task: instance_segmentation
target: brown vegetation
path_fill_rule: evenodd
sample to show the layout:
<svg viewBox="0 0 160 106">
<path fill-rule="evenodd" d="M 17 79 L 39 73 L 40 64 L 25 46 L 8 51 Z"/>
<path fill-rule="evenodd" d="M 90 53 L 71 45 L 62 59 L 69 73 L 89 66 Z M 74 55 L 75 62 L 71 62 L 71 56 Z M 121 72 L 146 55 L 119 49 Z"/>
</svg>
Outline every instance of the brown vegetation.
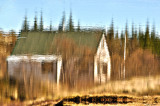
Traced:
<svg viewBox="0 0 160 106">
<path fill-rule="evenodd" d="M 145 76 L 156 75 L 160 73 L 160 61 L 158 59 L 156 55 L 152 54 L 153 53 L 149 50 L 138 49 L 136 50 L 127 58 L 126 63 L 126 77 L 130 78 L 128 77 L 139 76 Z"/>
<path fill-rule="evenodd" d="M 153 54 L 152 53 L 150 50 L 145 50 L 138 48 L 140 49 L 133 50 L 135 51 L 131 53 L 130 56 L 127 57 L 125 63 L 125 67 L 126 73 L 125 77 L 128 78 L 140 76 L 148 76 L 160 74 L 160 61 L 159 61 L 157 56 Z M 112 77 L 110 77 L 114 80 L 123 79 L 122 77 L 122 73 L 123 69 L 124 61 L 123 57 L 119 56 L 121 55 L 115 54 L 111 56 L 112 61 L 111 59 L 112 65 Z"/>
<path fill-rule="evenodd" d="M 0 78 L 3 78 L 5 74 L 5 73 L 7 70 L 6 61 L 6 57 L 11 54 L 12 51 L 15 44 L 17 36 L 16 38 L 15 34 L 16 35 L 14 31 L 8 32 L 10 33 L 5 33 L 2 31 L 0 31 Z"/>
<path fill-rule="evenodd" d="M 59 53 L 62 54 L 63 60 L 63 70 L 62 75 L 66 85 L 69 85 L 69 87 L 75 86 L 75 84 L 80 85 L 82 84 L 80 84 L 82 81 L 84 85 L 84 79 L 88 78 L 88 82 L 85 83 L 88 84 L 89 84 L 89 80 L 93 79 L 93 77 L 88 76 L 89 72 L 94 73 L 90 71 L 93 71 L 93 56 L 94 58 L 93 51 L 91 49 L 85 46 L 77 46 L 73 40 L 68 38 L 57 38 L 54 43 L 55 47 L 56 46 Z"/>
</svg>

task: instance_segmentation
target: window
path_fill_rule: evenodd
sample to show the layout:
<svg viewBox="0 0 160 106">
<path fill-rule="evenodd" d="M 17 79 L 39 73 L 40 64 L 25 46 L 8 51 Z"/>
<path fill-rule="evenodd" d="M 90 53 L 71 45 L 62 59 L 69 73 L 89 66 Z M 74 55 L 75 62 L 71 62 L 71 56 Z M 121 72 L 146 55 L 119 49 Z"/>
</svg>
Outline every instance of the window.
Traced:
<svg viewBox="0 0 160 106">
<path fill-rule="evenodd" d="M 56 75 L 56 73 L 57 69 L 56 71 L 57 67 L 57 62 L 55 61 L 51 61 L 53 62 L 42 62 L 42 73 L 55 73 Z"/>
</svg>

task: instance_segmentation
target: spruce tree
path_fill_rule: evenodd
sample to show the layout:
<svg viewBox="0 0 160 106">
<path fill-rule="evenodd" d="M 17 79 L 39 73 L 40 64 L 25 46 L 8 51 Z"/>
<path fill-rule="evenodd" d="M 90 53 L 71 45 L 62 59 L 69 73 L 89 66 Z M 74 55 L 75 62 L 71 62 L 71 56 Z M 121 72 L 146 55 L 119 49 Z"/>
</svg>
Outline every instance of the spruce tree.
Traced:
<svg viewBox="0 0 160 106">
<path fill-rule="evenodd" d="M 23 24 L 22 31 L 26 32 L 29 31 L 29 27 L 27 19 L 27 16 L 25 16 L 24 23 Z"/>
<path fill-rule="evenodd" d="M 110 41 L 114 39 L 114 26 L 113 17 L 111 23 L 109 30 L 108 31 L 108 37 Z"/>
<path fill-rule="evenodd" d="M 134 39 L 138 40 L 137 39 L 138 33 L 137 28 L 135 28 L 134 35 Z"/>
<path fill-rule="evenodd" d="M 65 30 L 65 25 L 64 27 L 65 23 L 65 12 L 63 12 L 62 20 L 61 21 L 58 28 L 58 31 L 61 32 Z"/>
<path fill-rule="evenodd" d="M 137 38 L 137 30 L 134 25 L 134 23 L 132 23 L 132 33 L 131 46 L 130 51 L 132 52 L 136 49 L 138 45 Z"/>
<path fill-rule="evenodd" d="M 134 23 L 132 23 L 132 39 L 134 39 L 134 34 L 135 36 L 134 29 Z"/>
<path fill-rule="evenodd" d="M 156 32 L 155 29 L 155 25 L 153 24 L 151 35 L 151 40 L 154 41 L 155 39 Z"/>
<path fill-rule="evenodd" d="M 125 35 L 122 29 L 121 34 L 121 41 L 120 45 L 121 47 L 120 52 L 120 56 L 123 57 L 124 55 L 124 42 L 125 38 L 124 40 Z"/>
<path fill-rule="evenodd" d="M 115 54 L 120 54 L 121 44 L 120 46 L 121 42 L 121 39 L 120 41 L 119 36 L 118 27 L 115 35 L 114 46 L 114 50 Z"/>
<path fill-rule="evenodd" d="M 52 21 L 50 21 L 50 31 L 52 31 Z"/>
<path fill-rule="evenodd" d="M 43 31 L 43 15 L 41 10 L 40 24 L 39 29 L 41 31 Z"/>
<path fill-rule="evenodd" d="M 119 35 L 118 31 L 117 29 L 115 38 L 118 39 L 118 33 Z"/>
<path fill-rule="evenodd" d="M 128 38 L 129 34 L 128 29 L 128 23 L 126 21 L 125 31 L 126 41 L 128 44 Z"/>
<path fill-rule="evenodd" d="M 129 55 L 130 55 L 130 50 L 129 52 L 130 48 L 130 43 L 128 41 L 129 32 L 128 29 L 128 22 L 126 22 L 125 31 L 125 35 L 124 36 L 126 39 L 126 56 Z M 125 42 L 125 41 L 124 40 L 124 42 Z"/>
<path fill-rule="evenodd" d="M 70 15 L 68 25 L 68 30 L 69 32 L 73 32 L 74 31 L 74 27 L 72 17 L 72 12 L 70 12 Z"/>
<path fill-rule="evenodd" d="M 80 32 L 80 22 L 78 21 L 77 31 Z"/>
<path fill-rule="evenodd" d="M 122 29 L 121 34 L 121 40 L 123 43 L 124 39 L 124 34 Z"/>
<path fill-rule="evenodd" d="M 143 49 L 144 45 L 144 34 L 142 30 L 140 24 L 139 27 L 139 32 L 138 36 L 140 48 L 141 46 Z"/>
<path fill-rule="evenodd" d="M 144 44 L 144 48 L 147 48 L 145 49 L 149 48 L 150 44 L 150 40 L 149 27 L 149 22 L 147 21 L 146 29 L 145 34 Z"/>
<path fill-rule="evenodd" d="M 113 50 L 114 44 L 114 24 L 113 19 L 112 19 L 110 27 L 107 33 L 107 38 L 108 48 L 110 52 L 111 57 L 112 56 L 114 52 L 114 48 Z"/>
<path fill-rule="evenodd" d="M 135 50 L 138 46 L 137 36 L 138 34 L 137 28 L 135 28 L 133 41 L 134 43 L 134 47 L 136 48 L 134 48 Z"/>
<path fill-rule="evenodd" d="M 152 52 L 155 52 L 155 37 L 156 35 L 155 26 L 154 23 L 152 28 L 151 35 L 151 42 Z"/>
<path fill-rule="evenodd" d="M 38 31 L 37 18 L 37 16 L 35 14 L 34 23 L 33 31 Z"/>
</svg>

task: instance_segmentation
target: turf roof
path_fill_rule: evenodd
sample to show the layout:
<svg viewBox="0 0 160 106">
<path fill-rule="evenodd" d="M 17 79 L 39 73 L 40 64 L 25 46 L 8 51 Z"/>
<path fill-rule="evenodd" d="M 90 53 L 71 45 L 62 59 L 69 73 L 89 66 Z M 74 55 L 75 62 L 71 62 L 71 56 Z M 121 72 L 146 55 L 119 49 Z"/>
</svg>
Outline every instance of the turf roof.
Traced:
<svg viewBox="0 0 160 106">
<path fill-rule="evenodd" d="M 45 32 L 22 32 L 20 37 L 17 41 L 14 49 L 12 53 L 12 55 L 25 55 L 23 54 L 32 55 L 46 55 L 59 54 L 57 48 L 58 50 L 57 44 L 62 45 L 62 41 L 61 44 L 59 41 L 56 45 L 55 42 L 57 42 L 59 38 L 59 40 L 64 41 L 62 40 L 68 39 L 71 41 L 73 41 L 77 48 L 86 47 L 92 50 L 93 53 L 95 53 L 97 49 L 100 39 L 102 35 L 102 33 L 101 31 L 91 32 L 88 31 L 84 32 L 64 32 L 58 33 L 54 32 L 54 33 L 43 31 Z M 68 44 L 64 45 L 67 49 L 67 45 Z M 68 50 L 69 52 L 69 49 Z"/>
</svg>

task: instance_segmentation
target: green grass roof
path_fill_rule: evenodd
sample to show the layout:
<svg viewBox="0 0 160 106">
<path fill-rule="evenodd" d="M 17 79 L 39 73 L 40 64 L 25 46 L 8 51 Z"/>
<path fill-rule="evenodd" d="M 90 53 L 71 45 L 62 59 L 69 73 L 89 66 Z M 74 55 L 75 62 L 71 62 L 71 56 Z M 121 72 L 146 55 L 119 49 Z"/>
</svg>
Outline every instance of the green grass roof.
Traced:
<svg viewBox="0 0 160 106">
<path fill-rule="evenodd" d="M 71 48 L 68 47 L 68 44 L 71 42 L 74 42 L 70 45 L 71 47 L 73 43 L 74 44 L 73 46 L 77 48 L 86 47 L 90 49 L 94 54 L 97 49 L 100 39 L 102 35 L 102 32 L 98 31 L 96 32 L 64 32 L 60 33 L 42 32 L 22 32 L 20 37 L 17 41 L 14 49 L 12 53 L 12 55 L 25 55 L 23 54 L 33 55 L 37 54 L 38 55 L 45 55 L 58 54 L 59 48 L 59 46 L 64 46 L 64 48 L 68 51 L 70 51 Z M 63 42 L 67 40 L 70 42 L 68 42 Z"/>
</svg>

